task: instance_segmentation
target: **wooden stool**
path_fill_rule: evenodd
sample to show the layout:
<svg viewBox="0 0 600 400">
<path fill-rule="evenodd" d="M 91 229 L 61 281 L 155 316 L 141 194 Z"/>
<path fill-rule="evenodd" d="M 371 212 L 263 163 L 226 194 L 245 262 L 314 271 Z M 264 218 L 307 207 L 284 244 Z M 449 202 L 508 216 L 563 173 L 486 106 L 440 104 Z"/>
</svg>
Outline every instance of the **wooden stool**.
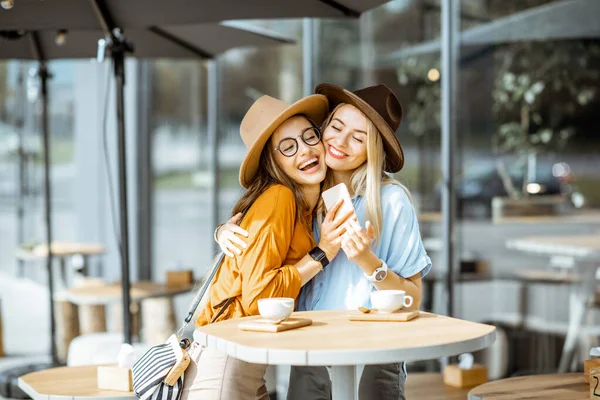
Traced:
<svg viewBox="0 0 600 400">
<path fill-rule="evenodd" d="M 110 309 L 111 323 L 109 328 L 111 332 L 123 332 L 123 311 L 122 304 L 111 304 Z M 140 304 L 137 302 L 132 302 L 130 305 L 131 322 L 132 336 L 138 338 L 139 338 L 140 334 Z"/>
<path fill-rule="evenodd" d="M 445 385 L 443 381 L 443 377 L 441 373 L 409 373 L 406 383 L 405 394 L 407 399 L 434 400 L 465 400 L 470 389 L 461 389 Z"/>
<path fill-rule="evenodd" d="M 60 362 L 66 362 L 69 345 L 73 339 L 80 334 L 78 311 L 78 307 L 67 300 L 61 299 L 56 299 L 54 302 L 56 311 L 57 327 L 57 356 Z"/>
<path fill-rule="evenodd" d="M 149 298 L 141 302 L 141 314 L 143 330 L 143 342 L 155 344 L 165 342 L 171 334 L 175 333 L 176 325 L 174 310 L 174 306 L 172 297 L 167 298 Z"/>
<path fill-rule="evenodd" d="M 556 374 L 524 376 L 505 379 L 486 383 L 471 390 L 468 394 L 468 400 L 508 400 L 527 399 L 532 400 L 536 399 L 553 400 L 589 400 L 589 387 L 584 381 L 583 373 L 571 373 L 569 374 Z"/>
<path fill-rule="evenodd" d="M 106 310 L 104 305 L 79 305 L 79 321 L 81 334 L 88 334 L 102 332 L 106 332 Z M 90 278 L 84 277 L 77 283 L 77 287 L 85 288 L 101 286 L 105 284 L 104 280 L 101 278 Z"/>
</svg>

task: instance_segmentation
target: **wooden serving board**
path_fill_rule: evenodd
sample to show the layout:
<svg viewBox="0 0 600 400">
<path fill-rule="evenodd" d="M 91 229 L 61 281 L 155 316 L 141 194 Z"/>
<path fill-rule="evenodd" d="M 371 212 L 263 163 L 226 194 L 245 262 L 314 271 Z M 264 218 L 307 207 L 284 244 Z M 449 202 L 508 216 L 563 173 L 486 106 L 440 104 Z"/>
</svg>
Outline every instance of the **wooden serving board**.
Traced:
<svg viewBox="0 0 600 400">
<path fill-rule="evenodd" d="M 351 321 L 368 321 L 391 322 L 406 322 L 416 318 L 420 315 L 418 310 L 413 311 L 403 311 L 392 313 L 380 313 L 376 311 L 372 311 L 369 313 L 364 313 L 357 311 L 349 313 L 348 318 Z"/>
<path fill-rule="evenodd" d="M 281 323 L 275 324 L 268 320 L 262 319 L 252 320 L 254 321 L 243 322 L 238 325 L 239 329 L 246 331 L 271 332 L 275 333 L 285 331 L 302 327 L 308 326 L 312 324 L 312 320 L 305 318 L 289 318 Z"/>
</svg>

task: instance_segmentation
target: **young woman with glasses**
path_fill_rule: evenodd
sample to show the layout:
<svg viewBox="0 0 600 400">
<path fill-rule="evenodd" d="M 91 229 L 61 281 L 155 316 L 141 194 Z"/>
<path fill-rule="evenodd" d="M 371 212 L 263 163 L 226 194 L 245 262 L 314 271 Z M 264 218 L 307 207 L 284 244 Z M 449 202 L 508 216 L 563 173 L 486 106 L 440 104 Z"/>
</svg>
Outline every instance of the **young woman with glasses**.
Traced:
<svg viewBox="0 0 600 400">
<path fill-rule="evenodd" d="M 319 258 L 322 252 L 333 258 L 329 251 L 337 246 L 324 239 L 315 247 L 311 226 L 320 194 L 320 186 L 326 175 L 325 154 L 319 131 L 313 123 L 321 124 L 327 114 L 328 102 L 324 95 L 311 95 L 291 105 L 265 95 L 252 105 L 241 123 L 240 134 L 248 150 L 240 169 L 240 184 L 247 189 L 234 207 L 234 213 L 244 214 L 240 226 L 250 234 L 245 252 L 242 256 L 226 258 L 215 276 L 207 303 L 201 309 L 196 325 L 201 326 L 218 321 L 258 314 L 258 299 L 273 297 L 297 297 L 301 288 L 324 267 Z M 190 349 L 191 363 L 185 373 L 182 399 L 222 400 L 243 399 L 269 400 L 264 381 L 265 365 L 250 364 L 205 347 L 195 340 Z M 340 219 L 324 224 L 331 227 L 339 227 L 344 221 Z"/>
</svg>

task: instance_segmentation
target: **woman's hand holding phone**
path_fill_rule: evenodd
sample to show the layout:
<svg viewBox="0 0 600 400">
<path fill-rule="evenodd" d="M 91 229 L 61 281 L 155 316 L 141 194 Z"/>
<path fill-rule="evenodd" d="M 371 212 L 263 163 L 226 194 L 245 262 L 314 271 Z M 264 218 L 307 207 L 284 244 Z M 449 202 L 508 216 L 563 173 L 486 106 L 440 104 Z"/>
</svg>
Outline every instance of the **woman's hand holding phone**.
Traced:
<svg viewBox="0 0 600 400">
<path fill-rule="evenodd" d="M 366 268 L 375 264 L 378 262 L 378 258 L 372 251 L 371 246 L 375 238 L 374 229 L 371 223 L 367 221 L 364 230 L 356 220 L 350 220 L 346 227 L 347 233 L 345 233 L 341 243 L 341 246 L 348 259 L 358 265 L 362 268 Z"/>
<path fill-rule="evenodd" d="M 330 261 L 334 259 L 341 247 L 341 243 L 346 232 L 346 222 L 353 220 L 358 221 L 353 209 L 346 210 L 336 216 L 336 214 L 342 206 L 344 202 L 344 199 L 339 199 L 328 211 L 321 225 L 320 238 L 318 246 L 326 253 L 327 257 Z"/>
</svg>

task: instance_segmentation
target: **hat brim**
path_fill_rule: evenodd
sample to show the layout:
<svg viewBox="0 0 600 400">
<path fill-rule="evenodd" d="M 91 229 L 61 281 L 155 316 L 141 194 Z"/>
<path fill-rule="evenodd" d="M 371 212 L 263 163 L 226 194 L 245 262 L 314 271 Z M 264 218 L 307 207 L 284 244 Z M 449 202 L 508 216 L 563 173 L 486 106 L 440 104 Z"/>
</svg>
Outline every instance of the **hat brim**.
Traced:
<svg viewBox="0 0 600 400">
<path fill-rule="evenodd" d="M 300 114 L 304 115 L 317 125 L 321 125 L 327 116 L 329 109 L 329 104 L 327 99 L 324 95 L 314 94 L 309 96 L 305 97 L 291 105 L 275 117 L 271 123 L 266 127 L 259 137 L 248 151 L 240 167 L 240 171 L 239 180 L 242 187 L 247 189 L 254 178 L 259 166 L 260 158 L 263 148 L 273 133 L 283 122 L 292 117 Z"/>
<path fill-rule="evenodd" d="M 386 162 L 384 167 L 384 171 L 394 173 L 399 171 L 403 168 L 404 162 L 404 157 L 403 150 L 399 141 L 394 132 L 380 114 L 367 103 L 353 93 L 341 87 L 331 84 L 320 84 L 315 89 L 315 93 L 324 95 L 328 98 L 330 107 L 333 110 L 339 103 L 347 103 L 353 105 L 366 115 L 373 123 L 377 128 L 381 134 L 386 154 Z"/>
</svg>

